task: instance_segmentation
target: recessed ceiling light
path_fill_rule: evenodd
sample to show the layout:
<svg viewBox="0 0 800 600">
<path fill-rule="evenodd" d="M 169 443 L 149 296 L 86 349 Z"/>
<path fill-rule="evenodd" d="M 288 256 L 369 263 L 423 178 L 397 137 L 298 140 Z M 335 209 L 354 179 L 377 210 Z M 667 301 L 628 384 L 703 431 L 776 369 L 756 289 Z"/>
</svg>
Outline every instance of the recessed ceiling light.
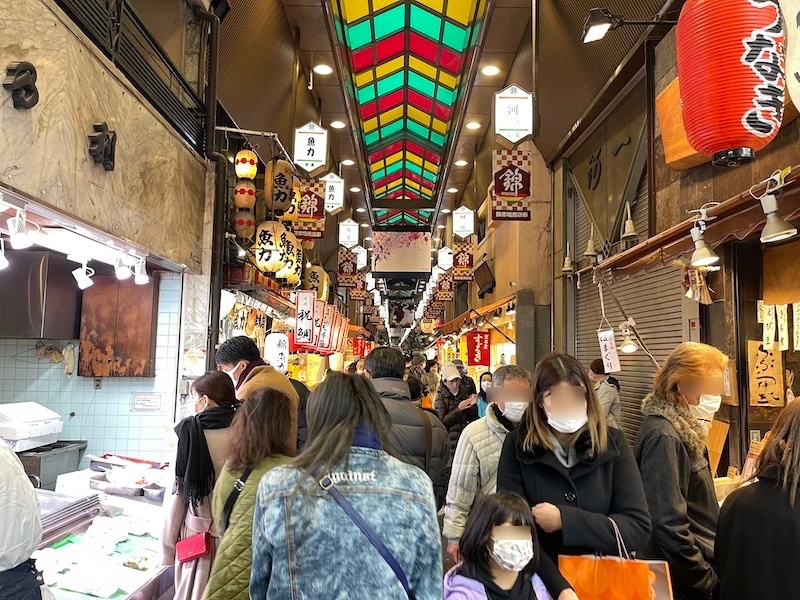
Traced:
<svg viewBox="0 0 800 600">
<path fill-rule="evenodd" d="M 330 127 L 334 128 L 335 129 L 342 129 L 346 127 L 346 125 L 343 121 L 335 120 L 330 122 Z"/>
<path fill-rule="evenodd" d="M 359 207 L 355 209 L 355 212 L 359 213 L 363 213 L 366 212 L 366 209 L 362 207 Z"/>
<path fill-rule="evenodd" d="M 481 73 L 487 76 L 495 76 L 499 74 L 501 70 L 497 66 L 491 65 L 487 65 L 481 69 Z"/>
<path fill-rule="evenodd" d="M 372 237 L 364 237 L 364 241 L 371 241 L 372 239 Z"/>
<path fill-rule="evenodd" d="M 437 237 L 433 239 L 434 243 L 438 243 L 441 242 L 441 238 Z"/>
<path fill-rule="evenodd" d="M 468 165 L 469 164 L 468 161 L 461 159 L 454 162 L 454 165 L 458 167 L 463 167 Z"/>
<path fill-rule="evenodd" d="M 471 121 L 465 124 L 466 128 L 472 130 L 476 130 L 481 128 L 481 124 L 475 121 Z"/>
<path fill-rule="evenodd" d="M 460 190 L 457 189 L 459 188 L 451 187 L 446 190 L 449 193 L 456 193 Z"/>
<path fill-rule="evenodd" d="M 320 75 L 329 75 L 333 73 L 334 69 L 330 66 L 326 64 L 319 64 L 313 67 L 314 72 Z"/>
<path fill-rule="evenodd" d="M 355 186 L 352 187 L 348 190 L 353 193 L 360 193 L 361 191 L 361 189 L 359 187 Z"/>
<path fill-rule="evenodd" d="M 369 227 L 369 223 L 361 223 L 361 228 L 365 228 Z"/>
<path fill-rule="evenodd" d="M 447 208 L 444 208 L 440 210 L 442 214 L 447 214 L 451 213 L 451 209 Z"/>
<path fill-rule="evenodd" d="M 444 224 L 438 224 L 437 227 L 437 229 L 443 229 L 447 226 Z"/>
<path fill-rule="evenodd" d="M 342 160 L 341 163 L 344 166 L 352 166 L 356 163 L 353 160 L 349 159 L 344 159 L 346 160 Z"/>
</svg>

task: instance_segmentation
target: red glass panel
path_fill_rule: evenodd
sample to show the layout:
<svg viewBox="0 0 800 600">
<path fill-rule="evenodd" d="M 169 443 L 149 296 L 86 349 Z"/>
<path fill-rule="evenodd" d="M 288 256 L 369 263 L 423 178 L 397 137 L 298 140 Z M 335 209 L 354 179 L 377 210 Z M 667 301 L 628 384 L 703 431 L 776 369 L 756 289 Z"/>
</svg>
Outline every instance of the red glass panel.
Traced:
<svg viewBox="0 0 800 600">
<path fill-rule="evenodd" d="M 384 186 L 402 177 L 402 171 L 397 172 L 392 174 L 386 177 L 384 177 L 376 181 L 374 181 L 373 185 L 376 189 Z"/>
<path fill-rule="evenodd" d="M 410 104 L 427 113 L 431 113 L 433 110 L 433 100 L 425 95 L 419 93 L 412 89 L 408 89 L 408 99 Z"/>
<path fill-rule="evenodd" d="M 437 61 L 438 50 L 439 46 L 434 42 L 419 35 L 414 32 L 409 32 L 410 44 L 410 49 L 412 53 L 435 65 Z"/>
<path fill-rule="evenodd" d="M 424 157 L 425 150 L 420 146 L 414 142 L 408 141 L 407 144 L 407 149 L 415 154 L 420 157 Z"/>
<path fill-rule="evenodd" d="M 377 62 L 382 62 L 395 56 L 404 51 L 404 32 L 400 32 L 376 43 Z"/>
<path fill-rule="evenodd" d="M 441 120 L 448 122 L 450 121 L 452 110 L 451 112 L 451 108 L 439 103 L 435 103 L 434 110 L 434 115 Z"/>
<path fill-rule="evenodd" d="M 360 72 L 369 67 L 374 65 L 374 61 L 373 50 L 371 46 L 368 46 L 352 53 L 352 57 L 353 71 L 356 73 Z"/>
<path fill-rule="evenodd" d="M 403 141 L 398 141 L 386 146 L 385 151 L 385 156 L 390 156 L 395 153 L 403 149 Z"/>
<path fill-rule="evenodd" d="M 441 164 L 440 163 L 440 156 L 430 151 L 425 151 L 424 156 L 425 160 L 432 162 L 437 165 Z"/>
<path fill-rule="evenodd" d="M 441 46 L 441 52 L 440 65 L 445 69 L 450 72 L 457 75 L 461 69 L 461 63 L 462 57 L 460 54 L 456 53 L 444 46 Z"/>
<path fill-rule="evenodd" d="M 417 183 L 422 183 L 422 178 L 418 175 L 412 172 L 406 170 L 405 174 L 406 178 Z"/>
<path fill-rule="evenodd" d="M 361 119 L 366 120 L 376 115 L 377 111 L 377 102 L 371 102 L 364 105 L 360 108 Z"/>
<path fill-rule="evenodd" d="M 380 112 L 384 112 L 402 103 L 404 98 L 403 97 L 403 91 L 404 90 L 400 89 L 378 99 L 378 105 Z"/>
</svg>

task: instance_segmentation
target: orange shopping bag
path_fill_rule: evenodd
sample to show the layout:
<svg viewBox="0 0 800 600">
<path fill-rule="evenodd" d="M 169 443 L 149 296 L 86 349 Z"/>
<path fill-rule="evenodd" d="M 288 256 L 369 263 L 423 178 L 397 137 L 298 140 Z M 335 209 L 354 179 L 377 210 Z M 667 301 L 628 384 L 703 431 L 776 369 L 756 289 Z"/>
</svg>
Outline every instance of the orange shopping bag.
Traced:
<svg viewBox="0 0 800 600">
<path fill-rule="evenodd" d="M 648 561 L 632 560 L 625 546 L 616 523 L 610 518 L 618 543 L 619 557 L 571 556 L 559 556 L 559 569 L 581 600 L 673 600 L 668 564 L 662 561 Z"/>
</svg>

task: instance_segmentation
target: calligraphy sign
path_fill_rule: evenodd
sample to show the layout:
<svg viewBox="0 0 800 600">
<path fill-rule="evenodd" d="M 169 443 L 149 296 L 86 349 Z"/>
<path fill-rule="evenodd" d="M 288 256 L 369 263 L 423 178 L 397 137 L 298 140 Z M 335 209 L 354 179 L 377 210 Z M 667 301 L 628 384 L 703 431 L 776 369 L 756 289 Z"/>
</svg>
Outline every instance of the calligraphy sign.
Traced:
<svg viewBox="0 0 800 600">
<path fill-rule="evenodd" d="M 326 303 L 321 300 L 315 300 L 315 307 L 313 325 L 313 336 L 312 345 L 318 350 L 320 339 L 320 335 L 326 312 Z"/>
<path fill-rule="evenodd" d="M 764 305 L 763 343 L 765 349 L 772 349 L 774 343 L 776 339 L 776 329 L 777 325 L 774 305 Z"/>
<path fill-rule="evenodd" d="M 313 340 L 314 314 L 316 299 L 316 292 L 312 290 L 296 291 L 295 312 L 295 317 L 296 321 L 295 330 L 295 342 L 299 344 L 311 344 Z"/>
<path fill-rule="evenodd" d="M 603 361 L 606 373 L 620 372 L 621 368 L 616 345 L 614 330 L 610 329 L 602 330 L 598 330 L 598 336 L 601 352 L 601 357 Z"/>
<path fill-rule="evenodd" d="M 344 200 L 344 180 L 332 172 L 320 178 L 320 180 L 324 185 L 324 210 L 330 214 L 334 215 L 343 210 Z"/>
<path fill-rule="evenodd" d="M 528 204 L 531 191 L 531 177 L 532 163 L 531 152 L 518 150 L 494 150 L 493 155 L 493 168 L 492 219 L 496 220 L 517 221 L 531 221 L 531 216 Z"/>
<path fill-rule="evenodd" d="M 795 303 L 792 305 L 793 309 L 793 349 L 795 352 L 800 351 L 800 303 Z"/>
<path fill-rule="evenodd" d="M 748 340 L 749 391 L 750 395 L 750 406 L 779 407 L 784 406 L 784 390 L 782 357 L 781 353 L 777 348 L 765 349 L 763 342 L 759 340 Z"/>
<path fill-rule="evenodd" d="M 317 221 L 325 217 L 325 209 L 323 196 L 325 183 L 304 179 L 300 181 L 300 196 L 298 202 L 298 213 L 297 218 L 301 221 Z"/>
<path fill-rule="evenodd" d="M 352 288 L 356 287 L 358 279 L 357 258 L 353 252 L 344 247 L 340 246 L 338 254 L 338 274 L 337 283 L 339 287 Z"/>
<path fill-rule="evenodd" d="M 785 304 L 775 306 L 777 321 L 777 332 L 779 344 L 779 351 L 789 351 L 788 311 L 788 306 Z"/>
<path fill-rule="evenodd" d="M 463 240 L 455 240 L 454 244 L 453 265 L 453 277 L 454 281 L 473 281 L 473 251 L 473 240 L 471 237 Z"/>
<path fill-rule="evenodd" d="M 318 350 L 326 351 L 331 349 L 332 333 L 335 317 L 337 314 L 333 305 L 326 305 L 325 308 L 324 317 L 321 328 L 319 339 Z"/>
<path fill-rule="evenodd" d="M 325 167 L 327 160 L 328 138 L 328 131 L 315 122 L 310 122 L 295 130 L 293 159 L 295 164 L 303 168 L 312 175 L 317 171 Z"/>
<path fill-rule="evenodd" d="M 271 333 L 266 336 L 265 345 L 265 360 L 277 371 L 285 374 L 288 369 L 289 347 L 289 339 L 287 335 L 283 333 Z"/>
<path fill-rule="evenodd" d="M 490 333 L 482 331 L 472 331 L 467 333 L 466 337 L 467 347 L 467 364 L 471 366 L 477 366 L 490 367 Z"/>
<path fill-rule="evenodd" d="M 452 301 L 454 298 L 453 281 L 453 277 L 452 273 L 447 273 L 440 276 L 437 282 L 436 301 Z"/>
</svg>

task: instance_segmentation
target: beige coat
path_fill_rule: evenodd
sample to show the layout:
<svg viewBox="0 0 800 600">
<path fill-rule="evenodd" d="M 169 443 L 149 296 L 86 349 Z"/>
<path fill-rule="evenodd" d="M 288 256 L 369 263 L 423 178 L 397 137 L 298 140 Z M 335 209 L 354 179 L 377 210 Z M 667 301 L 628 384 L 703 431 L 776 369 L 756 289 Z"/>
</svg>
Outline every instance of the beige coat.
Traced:
<svg viewBox="0 0 800 600">
<path fill-rule="evenodd" d="M 236 392 L 237 398 L 243 401 L 247 399 L 249 395 L 263 388 L 270 388 L 283 393 L 292 400 L 292 428 L 290 432 L 289 446 L 294 454 L 296 450 L 298 429 L 297 416 L 299 404 L 299 397 L 294 387 L 286 376 L 279 372 L 269 365 L 264 365 L 253 368 Z"/>
<path fill-rule="evenodd" d="M 163 564 L 175 566 L 175 600 L 201 600 L 210 575 L 220 537 L 212 518 L 212 497 L 208 497 L 196 508 L 185 503 L 182 497 L 175 494 L 165 500 L 165 519 L 162 538 Z M 212 533 L 212 546 L 211 553 L 194 561 L 181 563 L 176 560 L 175 549 L 177 541 L 208 531 Z M 215 430 L 205 430 L 205 434 L 209 450 L 213 462 L 216 478 L 221 473 L 229 454 L 229 428 Z"/>
</svg>

